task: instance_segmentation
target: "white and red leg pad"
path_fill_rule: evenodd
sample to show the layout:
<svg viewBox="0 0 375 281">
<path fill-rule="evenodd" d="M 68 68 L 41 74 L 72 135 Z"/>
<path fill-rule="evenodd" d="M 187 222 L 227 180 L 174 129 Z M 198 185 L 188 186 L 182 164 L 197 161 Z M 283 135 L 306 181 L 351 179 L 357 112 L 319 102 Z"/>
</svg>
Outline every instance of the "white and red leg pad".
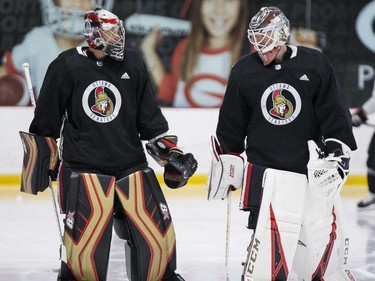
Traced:
<svg viewBox="0 0 375 281">
<path fill-rule="evenodd" d="M 317 199 L 309 189 L 306 198 L 302 227 L 293 267 L 299 278 L 306 280 L 322 280 L 326 281 L 343 280 L 355 280 L 353 275 L 345 266 L 348 260 L 349 243 L 349 239 L 343 226 L 344 215 L 341 206 L 341 200 L 339 196 L 335 196 L 334 201 L 332 202 Z"/>
<path fill-rule="evenodd" d="M 307 179 L 305 175 L 284 171 L 272 169 L 265 169 L 263 176 L 263 193 L 260 207 L 258 220 L 251 244 L 248 249 L 248 256 L 243 273 L 243 281 L 257 281 L 286 280 L 292 268 L 293 260 L 297 246 L 302 221 L 303 205 L 307 189 Z M 250 185 L 245 183 L 245 187 Z"/>
</svg>

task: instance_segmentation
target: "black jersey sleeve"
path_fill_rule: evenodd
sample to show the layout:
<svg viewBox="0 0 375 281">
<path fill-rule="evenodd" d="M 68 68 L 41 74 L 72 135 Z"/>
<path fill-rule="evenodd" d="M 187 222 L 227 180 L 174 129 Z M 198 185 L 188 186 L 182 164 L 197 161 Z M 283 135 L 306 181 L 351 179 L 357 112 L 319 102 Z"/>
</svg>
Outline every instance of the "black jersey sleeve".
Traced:
<svg viewBox="0 0 375 281">
<path fill-rule="evenodd" d="M 242 153 L 245 148 L 245 140 L 247 133 L 247 128 L 251 115 L 251 110 L 247 105 L 245 98 L 241 90 L 241 76 L 242 72 L 239 66 L 235 65 L 232 69 L 229 78 L 225 94 L 222 105 L 220 109 L 218 122 L 216 131 L 216 135 L 225 153 Z"/>
<path fill-rule="evenodd" d="M 163 114 L 151 86 L 149 75 L 146 67 L 142 59 L 139 56 L 139 62 L 141 67 L 138 86 L 137 88 L 140 99 L 139 100 L 139 105 L 137 117 L 137 126 L 140 136 L 141 140 L 148 140 L 168 131 L 168 123 Z"/>
<path fill-rule="evenodd" d="M 357 148 L 355 139 L 352 131 L 351 116 L 344 92 L 339 84 L 331 64 L 324 55 L 320 54 L 318 57 L 318 62 L 317 66 L 320 74 L 320 86 L 314 98 L 314 109 L 317 121 L 319 125 L 322 134 L 324 138 L 334 138 L 343 142 L 349 146 L 351 150 L 355 150 Z"/>
<path fill-rule="evenodd" d="M 65 68 L 66 61 L 60 56 L 49 65 L 43 82 L 37 102 L 36 108 L 34 113 L 34 117 L 29 128 L 30 132 L 40 136 L 45 136 L 52 137 L 55 139 L 59 138 L 62 119 L 67 98 L 67 96 L 71 91 L 69 90 L 70 84 L 65 79 Z"/>
</svg>

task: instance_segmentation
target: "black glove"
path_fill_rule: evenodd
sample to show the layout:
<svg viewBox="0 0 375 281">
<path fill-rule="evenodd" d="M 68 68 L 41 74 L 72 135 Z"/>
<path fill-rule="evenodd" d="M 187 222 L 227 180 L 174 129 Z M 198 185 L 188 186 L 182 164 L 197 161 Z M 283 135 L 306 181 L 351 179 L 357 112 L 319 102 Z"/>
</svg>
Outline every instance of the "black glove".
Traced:
<svg viewBox="0 0 375 281">
<path fill-rule="evenodd" d="M 165 167 L 164 175 L 164 179 L 167 186 L 171 188 L 178 188 L 184 186 L 187 182 L 190 177 L 194 174 L 197 168 L 197 161 L 191 153 L 184 154 L 177 146 L 177 136 L 172 135 L 168 135 L 154 141 L 146 144 L 146 149 L 149 155 L 153 157 L 160 166 Z"/>
<path fill-rule="evenodd" d="M 168 163 L 165 167 L 164 176 L 164 180 L 167 186 L 171 188 L 179 188 L 187 184 L 188 180 L 195 172 L 197 168 L 197 162 L 193 155 L 194 154 L 189 153 L 185 154 L 177 154 L 172 152 Z"/>
<path fill-rule="evenodd" d="M 352 124 L 354 127 L 358 127 L 364 123 L 368 120 L 367 115 L 362 108 L 358 108 L 352 115 Z"/>
</svg>

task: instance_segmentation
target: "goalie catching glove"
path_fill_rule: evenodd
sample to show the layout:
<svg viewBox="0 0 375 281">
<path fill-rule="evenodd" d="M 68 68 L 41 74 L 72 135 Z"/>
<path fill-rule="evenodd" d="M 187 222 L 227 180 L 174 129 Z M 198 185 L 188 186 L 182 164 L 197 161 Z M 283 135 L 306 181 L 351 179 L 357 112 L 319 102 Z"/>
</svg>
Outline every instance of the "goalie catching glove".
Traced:
<svg viewBox="0 0 375 281">
<path fill-rule="evenodd" d="M 164 168 L 164 180 L 167 186 L 171 188 L 179 188 L 187 184 L 188 180 L 195 172 L 197 168 L 197 162 L 192 153 L 183 153 L 183 151 L 177 147 L 177 143 L 178 139 L 177 136 L 171 135 L 167 135 L 150 142 L 146 143 L 146 149 L 149 155 L 154 158 L 157 163 Z"/>
<path fill-rule="evenodd" d="M 210 139 L 210 145 L 209 143 L 212 159 L 211 166 L 207 183 L 206 187 L 208 194 L 207 200 L 218 199 L 225 199 L 230 191 L 230 189 L 237 189 L 241 188 L 243 183 L 244 165 L 244 159 L 240 156 L 229 154 L 223 154 L 219 143 L 215 136 L 211 136 Z"/>
<path fill-rule="evenodd" d="M 310 140 L 308 142 L 309 151 L 310 155 L 310 159 L 307 166 L 308 170 L 308 176 L 309 186 L 314 193 L 319 197 L 326 200 L 333 200 L 334 196 L 340 192 L 347 178 L 349 171 L 350 154 L 351 150 L 346 144 L 336 139 L 326 139 L 325 143 L 326 147 L 326 152 L 324 152 L 318 147 L 314 141 Z"/>
</svg>

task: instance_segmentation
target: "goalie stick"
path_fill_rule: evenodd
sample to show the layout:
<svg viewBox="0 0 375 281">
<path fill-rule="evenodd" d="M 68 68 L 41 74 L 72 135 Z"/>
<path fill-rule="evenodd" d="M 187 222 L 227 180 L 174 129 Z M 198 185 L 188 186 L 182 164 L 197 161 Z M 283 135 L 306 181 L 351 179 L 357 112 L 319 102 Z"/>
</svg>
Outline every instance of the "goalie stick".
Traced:
<svg viewBox="0 0 375 281">
<path fill-rule="evenodd" d="M 22 67 L 23 67 L 27 84 L 29 93 L 30 95 L 30 97 L 34 110 L 36 106 L 35 96 L 33 90 L 31 78 L 30 73 L 29 67 L 29 63 L 23 63 Z"/>
<path fill-rule="evenodd" d="M 226 280 L 229 281 L 229 258 L 230 240 L 230 235 L 231 217 L 231 192 L 229 189 L 227 199 L 227 213 L 226 232 L 226 240 L 225 259 L 225 264 L 226 276 Z"/>
<path fill-rule="evenodd" d="M 61 227 L 60 222 L 60 220 L 57 208 L 57 204 L 55 198 L 54 190 L 53 189 L 51 177 L 49 177 L 49 188 L 51 192 L 51 194 L 53 205 L 56 220 L 58 228 L 60 244 L 60 260 L 64 261 L 65 263 L 67 262 L 66 253 L 66 249 L 63 242 L 63 236 Z M 36 102 L 31 79 L 29 67 L 29 63 L 25 62 L 22 66 L 24 70 L 26 80 L 31 100 L 34 109 L 35 111 L 36 106 Z"/>
</svg>

